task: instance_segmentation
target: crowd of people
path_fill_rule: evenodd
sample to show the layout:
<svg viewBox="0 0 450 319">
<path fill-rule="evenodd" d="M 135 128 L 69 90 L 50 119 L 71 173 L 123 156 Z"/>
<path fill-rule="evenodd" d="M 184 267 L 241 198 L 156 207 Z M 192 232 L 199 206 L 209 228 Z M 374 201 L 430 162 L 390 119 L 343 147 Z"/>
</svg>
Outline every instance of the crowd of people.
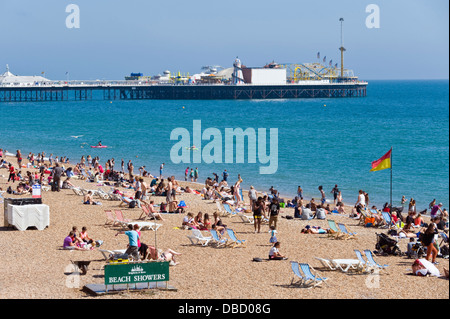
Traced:
<svg viewBox="0 0 450 319">
<path fill-rule="evenodd" d="M 253 216 L 255 233 L 260 233 L 262 224 L 267 222 L 271 236 L 270 243 L 273 245 L 269 253 L 269 259 L 286 259 L 279 251 L 280 244 L 276 237 L 278 220 L 281 208 L 286 207 L 293 208 L 295 218 L 303 220 L 326 219 L 328 214 L 346 214 L 342 193 L 336 183 L 331 190 L 333 204 L 328 200 L 323 186 L 318 186 L 320 197 L 318 204 L 313 197 L 309 201 L 304 199 L 302 186 L 298 186 L 297 196 L 287 202 L 273 186 L 266 192 L 257 192 L 252 185 L 248 191 L 248 198 L 244 199 L 242 191 L 242 179 L 239 174 L 235 183 L 229 184 L 229 174 L 225 169 L 219 182 L 219 174 L 213 173 L 213 177 L 206 178 L 204 185 L 197 190 L 189 186 L 182 187 L 173 175 L 163 179 L 163 170 L 165 163 L 161 164 L 159 177 L 152 176 L 144 166 L 139 167 L 139 173 L 135 174 L 133 164 L 130 159 L 126 166 L 123 158 L 118 170 L 114 158 L 107 160 L 104 165 L 100 164 L 100 157 L 82 156 L 80 162 L 66 169 L 70 163 L 67 157 L 50 156 L 46 159 L 44 151 L 36 156 L 31 153 L 27 157 L 28 163 L 24 164 L 20 149 L 16 153 L 17 166 L 4 158 L 5 152 L 0 149 L 0 166 L 9 170 L 8 182 L 18 182 L 17 190 L 9 189 L 12 194 L 25 194 L 30 192 L 33 184 L 50 185 L 52 191 L 75 187 L 71 180 L 74 176 L 92 182 L 103 182 L 107 185 L 115 186 L 115 191 L 122 196 L 131 198 L 137 202 L 139 207 L 144 207 L 152 218 L 164 220 L 162 213 L 185 213 L 184 205 L 180 205 L 178 198 L 182 193 L 195 194 L 206 200 L 212 200 L 231 205 L 235 209 Z M 387 203 L 380 209 L 373 205 L 369 206 L 369 193 L 359 189 L 356 203 L 352 207 L 350 217 L 368 217 L 370 222 L 364 221 L 372 227 L 382 226 L 386 224 L 381 212 L 388 212 L 398 229 L 397 236 L 416 240 L 420 236 L 421 243 L 426 247 L 427 259 L 434 263 L 439 250 L 432 235 L 438 231 L 448 230 L 448 211 L 434 199 L 429 205 L 431 219 L 428 224 L 424 219 L 427 209 L 417 212 L 415 201 L 412 197 L 409 201 L 403 195 L 400 207 L 393 207 Z M 125 232 L 129 239 L 127 253 L 137 260 L 145 259 L 166 260 L 176 264 L 175 257 L 180 254 L 169 249 L 164 252 L 158 252 L 140 241 L 140 232 L 135 224 L 132 228 Z M 223 222 L 218 211 L 212 214 L 199 212 L 195 216 L 190 211 L 183 217 L 182 228 L 194 228 L 204 231 L 215 229 L 220 236 L 224 235 L 227 226 Z M 64 249 L 86 250 L 95 248 L 98 243 L 87 236 L 85 226 L 78 235 L 76 228 L 72 230 L 64 240 Z M 185 181 L 198 182 L 198 168 L 187 167 L 185 171 Z M 330 230 L 308 225 L 301 232 L 307 234 L 323 234 Z M 154 200 L 149 200 L 150 194 L 164 198 L 157 210 Z M 95 203 L 92 192 L 84 197 L 84 204 Z M 148 185 L 144 177 L 152 180 Z M 24 166 L 28 169 L 22 174 Z M 121 186 L 127 191 L 120 191 Z"/>
</svg>

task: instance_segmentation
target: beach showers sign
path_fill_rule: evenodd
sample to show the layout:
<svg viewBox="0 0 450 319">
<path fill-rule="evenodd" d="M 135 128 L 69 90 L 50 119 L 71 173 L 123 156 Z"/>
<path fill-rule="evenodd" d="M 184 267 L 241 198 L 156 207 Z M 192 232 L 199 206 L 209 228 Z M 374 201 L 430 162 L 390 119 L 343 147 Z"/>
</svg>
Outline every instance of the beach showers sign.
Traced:
<svg viewBox="0 0 450 319">
<path fill-rule="evenodd" d="M 136 283 L 155 282 L 169 281 L 169 262 L 150 262 L 148 263 L 140 263 L 118 264 L 109 264 L 105 266 L 104 278 L 105 285 L 132 284 Z"/>
<path fill-rule="evenodd" d="M 273 174 L 277 172 L 278 166 L 278 128 L 270 128 L 269 133 L 269 140 L 267 143 L 267 128 L 261 128 L 256 129 L 252 128 L 224 128 L 224 135 L 218 128 L 210 127 L 202 131 L 201 120 L 194 120 L 193 124 L 192 139 L 189 131 L 185 128 L 175 128 L 170 135 L 170 140 L 178 140 L 171 149 L 170 154 L 170 158 L 174 164 L 185 163 L 190 164 L 192 155 L 192 163 L 204 163 L 208 164 L 215 163 L 245 163 L 245 139 L 247 139 L 247 162 L 256 164 L 258 158 L 259 164 L 267 164 L 259 168 L 260 174 Z M 202 147 L 202 141 L 209 141 L 207 144 Z"/>
</svg>

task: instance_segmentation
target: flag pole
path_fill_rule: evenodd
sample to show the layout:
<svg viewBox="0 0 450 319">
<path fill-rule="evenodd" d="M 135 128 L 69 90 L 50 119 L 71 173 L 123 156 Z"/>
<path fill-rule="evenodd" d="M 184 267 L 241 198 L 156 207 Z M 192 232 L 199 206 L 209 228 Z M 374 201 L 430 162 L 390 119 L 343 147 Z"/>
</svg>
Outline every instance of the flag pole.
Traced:
<svg viewBox="0 0 450 319">
<path fill-rule="evenodd" d="M 392 151 L 392 146 L 391 148 L 390 165 L 391 166 L 390 169 L 390 201 L 391 213 L 392 211 L 392 156 L 393 158 Z"/>
</svg>

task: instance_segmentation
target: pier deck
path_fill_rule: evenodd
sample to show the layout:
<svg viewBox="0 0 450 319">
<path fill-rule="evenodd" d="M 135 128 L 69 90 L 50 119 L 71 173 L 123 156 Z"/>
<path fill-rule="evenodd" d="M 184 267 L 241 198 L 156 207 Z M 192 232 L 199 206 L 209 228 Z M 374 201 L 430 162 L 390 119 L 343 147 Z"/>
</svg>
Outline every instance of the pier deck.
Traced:
<svg viewBox="0 0 450 319">
<path fill-rule="evenodd" d="M 366 97 L 367 82 L 353 82 L 322 84 L 251 85 L 217 85 L 213 84 L 205 85 L 144 84 L 132 83 L 104 83 L 100 84 L 95 83 L 58 85 L 14 86 L 0 86 L 0 102 L 54 101 L 65 101 L 92 100 L 95 92 L 100 92 L 104 100 L 114 100 L 118 99 L 127 100 L 152 99 L 183 100 L 246 99 L 279 99 L 302 98 L 329 98 L 352 97 Z"/>
</svg>

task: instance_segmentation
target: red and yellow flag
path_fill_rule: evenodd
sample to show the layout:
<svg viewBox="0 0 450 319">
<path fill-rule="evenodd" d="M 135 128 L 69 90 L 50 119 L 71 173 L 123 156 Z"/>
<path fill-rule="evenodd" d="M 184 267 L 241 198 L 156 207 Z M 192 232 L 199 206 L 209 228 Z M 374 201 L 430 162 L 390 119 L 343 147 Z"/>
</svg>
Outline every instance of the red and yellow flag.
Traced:
<svg viewBox="0 0 450 319">
<path fill-rule="evenodd" d="M 373 168 L 369 171 L 377 171 L 386 169 L 391 168 L 391 159 L 392 147 L 388 152 L 379 159 L 371 163 L 372 167 Z"/>
</svg>

